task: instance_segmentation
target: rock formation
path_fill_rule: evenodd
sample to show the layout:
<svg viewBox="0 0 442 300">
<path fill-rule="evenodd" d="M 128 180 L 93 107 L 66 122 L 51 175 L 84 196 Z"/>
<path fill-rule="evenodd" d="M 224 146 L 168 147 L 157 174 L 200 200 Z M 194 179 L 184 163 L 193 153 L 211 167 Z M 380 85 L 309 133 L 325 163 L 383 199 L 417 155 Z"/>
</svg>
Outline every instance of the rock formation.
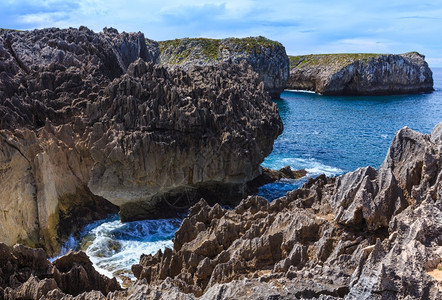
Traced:
<svg viewBox="0 0 442 300">
<path fill-rule="evenodd" d="M 261 197 L 250 197 L 243 200 L 234 210 L 226 210 L 217 205 L 211 207 L 203 200 L 191 208 L 189 215 L 175 234 L 174 247 L 153 255 L 143 255 L 139 263 L 132 267 L 135 276 L 141 280 L 130 290 L 118 293 L 135 297 L 141 293 L 156 293 L 157 297 L 184 299 L 259 299 L 283 299 L 304 298 L 327 299 L 440 299 L 441 293 L 437 282 L 428 272 L 436 268 L 442 257 L 442 122 L 428 135 L 423 135 L 405 127 L 397 133 L 382 165 L 378 170 L 368 167 L 359 169 L 336 178 L 327 178 L 323 175 L 311 180 L 302 187 L 271 203 Z"/>
<path fill-rule="evenodd" d="M 328 178 L 323 175 L 309 181 L 303 187 L 269 203 L 266 199 L 254 196 L 246 198 L 233 210 L 224 209 L 218 204 L 211 207 L 203 199 L 192 207 L 175 236 L 173 249 L 166 249 L 154 255 L 142 255 L 140 262 L 131 267 L 138 280 L 126 290 L 121 290 L 116 282 L 96 273 L 86 255 L 81 252 L 71 252 L 52 263 L 47 262 L 44 250 L 16 246 L 12 249 L 0 243 L 0 299 L 116 299 L 373 299 L 441 299 L 442 282 L 434 275 L 442 261 L 442 122 L 429 135 L 423 135 L 405 127 L 396 134 L 385 160 L 378 170 L 368 167 L 334 178 Z"/>
<path fill-rule="evenodd" d="M 40 299 L 42 296 L 67 293 L 66 294 L 74 296 L 87 292 L 95 291 L 96 294 L 106 295 L 110 292 L 122 289 L 115 278 L 110 279 L 100 274 L 93 268 L 92 263 L 84 252 L 71 252 L 51 263 L 47 260 L 45 251 L 41 249 L 28 248 L 21 245 L 15 245 L 12 249 L 0 242 L 0 299 Z"/>
<path fill-rule="evenodd" d="M 272 98 L 279 98 L 281 93 L 284 89 L 289 75 L 289 61 L 284 46 L 277 42 L 269 40 L 261 36 L 259 37 L 216 39 L 198 38 L 187 38 L 158 42 L 161 50 L 160 61 L 161 65 L 172 67 L 179 67 L 186 70 L 195 65 L 204 66 L 217 64 L 223 61 L 231 61 L 238 63 L 244 60 L 247 61 L 258 74 L 260 80 L 264 81 L 264 89 L 269 93 Z"/>
<path fill-rule="evenodd" d="M 171 212 L 170 207 L 186 209 L 202 197 L 217 201 L 221 194 L 227 201 L 239 200 L 245 195 L 246 184 L 260 173 L 259 165 L 272 150 L 273 141 L 283 130 L 276 105 L 271 102 L 256 74 L 245 61 L 239 64 L 225 62 L 215 66 L 194 67 L 187 70 L 168 70 L 155 64 L 159 59 L 159 46 L 151 40 L 147 43 L 142 33 L 119 33 L 114 29 L 107 29 L 97 34 L 84 27 L 77 29 L 48 29 L 25 32 L 0 31 L 0 196 L 0 240 L 10 245 L 19 242 L 44 247 L 51 255 L 58 251 L 62 240 L 88 222 L 105 216 L 119 207 L 122 221 L 158 216 L 162 212 Z"/>
<path fill-rule="evenodd" d="M 262 166 L 262 171 L 260 175 L 255 178 L 247 183 L 247 187 L 249 191 L 248 194 L 251 195 L 258 193 L 260 187 L 265 185 L 271 183 L 278 181 L 282 179 L 299 179 L 307 175 L 307 171 L 305 169 L 297 170 L 293 171 L 290 166 L 286 166 L 278 170 L 273 170 L 263 167 Z"/>
<path fill-rule="evenodd" d="M 400 55 L 364 54 L 337 54 L 290 56 L 290 74 L 287 83 L 287 89 L 315 91 L 317 93 L 327 95 L 377 95 L 400 94 L 429 92 L 433 91 L 433 83 L 432 72 L 422 55 L 416 52 L 412 52 Z"/>
</svg>

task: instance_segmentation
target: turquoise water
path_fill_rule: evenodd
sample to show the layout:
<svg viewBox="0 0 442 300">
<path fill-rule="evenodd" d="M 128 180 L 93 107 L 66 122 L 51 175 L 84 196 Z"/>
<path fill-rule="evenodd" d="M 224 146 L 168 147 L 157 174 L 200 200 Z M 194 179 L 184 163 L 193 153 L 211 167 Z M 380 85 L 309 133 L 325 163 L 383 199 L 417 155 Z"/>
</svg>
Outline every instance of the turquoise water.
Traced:
<svg viewBox="0 0 442 300">
<path fill-rule="evenodd" d="M 284 133 L 275 141 L 273 153 L 264 161 L 263 166 L 276 169 L 289 165 L 294 169 L 306 169 L 309 176 L 316 176 L 323 173 L 330 176 L 337 175 L 368 165 L 378 168 L 382 162 L 396 131 L 405 126 L 429 134 L 433 127 L 442 120 L 442 69 L 434 69 L 435 92 L 429 94 L 393 96 L 363 97 L 331 97 L 302 92 L 284 92 L 279 100 L 275 100 L 279 108 L 284 125 Z M 96 222 L 86 227 L 80 241 L 71 238 L 63 250 L 84 248 L 95 266 L 100 272 L 109 276 L 118 275 L 133 277 L 130 271 L 131 265 L 138 262 L 141 254 L 154 254 L 160 249 L 172 246 L 172 239 L 181 222 L 177 219 L 147 220 L 121 224 L 117 215 L 108 219 Z M 271 200 L 284 195 L 288 191 L 296 188 L 308 180 L 307 176 L 299 180 L 287 180 L 267 185 L 260 189 L 259 194 Z"/>
</svg>

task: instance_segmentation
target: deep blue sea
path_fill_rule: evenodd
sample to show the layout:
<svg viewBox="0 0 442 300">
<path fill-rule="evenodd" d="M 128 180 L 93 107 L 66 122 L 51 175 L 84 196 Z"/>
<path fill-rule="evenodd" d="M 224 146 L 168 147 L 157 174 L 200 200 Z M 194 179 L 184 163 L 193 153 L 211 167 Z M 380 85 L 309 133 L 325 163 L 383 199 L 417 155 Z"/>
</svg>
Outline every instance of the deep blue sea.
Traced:
<svg viewBox="0 0 442 300">
<path fill-rule="evenodd" d="M 442 68 L 434 68 L 433 74 L 435 92 L 427 94 L 388 96 L 323 96 L 308 92 L 285 91 L 276 102 L 284 125 L 283 134 L 278 137 L 274 144 L 273 152 L 267 157 L 262 165 L 272 169 L 279 169 L 289 164 L 294 169 L 306 169 L 311 177 L 324 173 L 330 176 L 337 175 L 354 170 L 359 167 L 371 166 L 377 168 L 382 164 L 396 131 L 405 126 L 424 133 L 430 133 L 435 125 L 442 120 Z M 288 191 L 303 184 L 307 180 L 303 179 L 296 181 L 288 181 L 271 184 L 260 189 L 260 195 L 273 199 L 284 195 Z"/>
<path fill-rule="evenodd" d="M 330 176 L 337 175 L 368 165 L 378 168 L 382 162 L 396 131 L 405 126 L 424 133 L 430 133 L 434 126 L 442 120 L 442 69 L 433 69 L 433 73 L 435 92 L 428 94 L 392 96 L 358 97 L 323 96 L 312 93 L 286 91 L 276 101 L 284 126 L 284 132 L 275 142 L 273 151 L 265 160 L 262 165 L 276 170 L 289 164 L 293 169 L 306 169 L 309 176 L 316 176 L 323 173 Z M 63 252 L 73 248 L 83 248 L 101 273 L 108 275 L 123 275 L 133 277 L 130 271 L 131 265 L 139 260 L 141 253 L 154 254 L 157 250 L 172 246 L 171 240 L 180 223 L 178 219 L 151 220 L 132 222 L 121 224 L 117 216 L 113 216 L 108 219 L 93 223 L 85 228 L 81 241 L 69 240 Z M 267 185 L 260 189 L 259 194 L 271 200 L 284 195 L 287 191 L 292 190 L 303 184 L 308 178 L 297 180 L 288 180 Z"/>
</svg>

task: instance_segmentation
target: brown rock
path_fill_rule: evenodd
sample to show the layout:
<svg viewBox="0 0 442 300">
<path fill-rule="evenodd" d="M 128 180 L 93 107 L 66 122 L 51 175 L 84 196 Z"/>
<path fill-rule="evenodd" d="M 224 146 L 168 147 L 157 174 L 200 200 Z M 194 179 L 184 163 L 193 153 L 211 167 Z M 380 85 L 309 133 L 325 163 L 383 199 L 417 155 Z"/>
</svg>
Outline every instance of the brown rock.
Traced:
<svg viewBox="0 0 442 300">
<path fill-rule="evenodd" d="M 271 183 L 283 179 L 298 179 L 303 177 L 307 175 L 307 171 L 305 169 L 293 171 L 290 166 L 287 166 L 282 168 L 278 171 L 262 167 L 262 173 L 252 180 L 247 183 L 248 191 L 252 194 L 257 192 L 258 188 L 266 184 Z"/>
</svg>

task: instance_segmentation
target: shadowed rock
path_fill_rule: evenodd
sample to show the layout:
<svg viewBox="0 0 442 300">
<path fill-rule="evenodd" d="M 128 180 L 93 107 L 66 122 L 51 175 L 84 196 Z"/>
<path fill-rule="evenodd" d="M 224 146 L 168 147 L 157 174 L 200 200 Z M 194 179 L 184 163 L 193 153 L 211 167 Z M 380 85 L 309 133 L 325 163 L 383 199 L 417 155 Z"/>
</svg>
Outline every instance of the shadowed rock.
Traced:
<svg viewBox="0 0 442 300">
<path fill-rule="evenodd" d="M 121 289 L 115 278 L 110 279 L 105 276 L 100 274 L 93 268 L 92 263 L 84 252 L 70 252 L 66 255 L 59 258 L 52 263 L 47 260 L 45 251 L 42 249 L 29 248 L 22 245 L 15 245 L 12 249 L 0 242 L 0 287 L 4 294 L 2 299 L 39 299 L 48 295 L 62 295 L 65 293 L 69 295 L 76 296 L 82 293 L 94 290 L 101 294 L 105 295 L 110 292 Z"/>
</svg>

